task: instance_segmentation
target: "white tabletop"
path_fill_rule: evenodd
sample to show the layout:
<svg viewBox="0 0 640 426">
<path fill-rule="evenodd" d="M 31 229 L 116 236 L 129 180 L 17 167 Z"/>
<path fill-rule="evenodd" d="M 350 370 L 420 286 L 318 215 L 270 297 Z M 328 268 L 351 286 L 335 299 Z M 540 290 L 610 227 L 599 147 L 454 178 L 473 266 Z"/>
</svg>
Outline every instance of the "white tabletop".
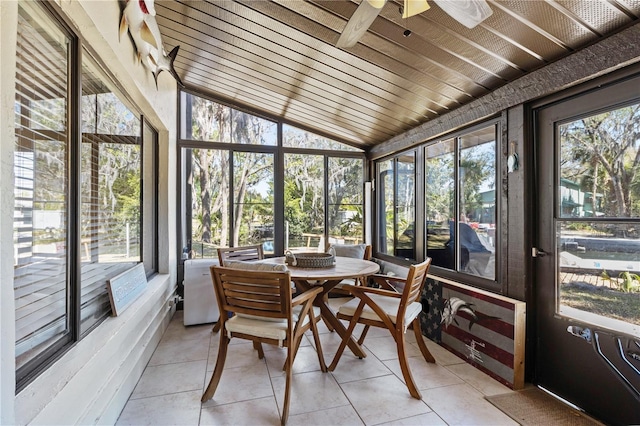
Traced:
<svg viewBox="0 0 640 426">
<path fill-rule="evenodd" d="M 336 261 L 334 265 L 324 268 L 302 268 L 287 265 L 293 279 L 314 280 L 340 280 L 350 278 L 355 278 L 368 275 L 373 274 L 379 271 L 379 265 L 374 262 L 366 260 L 354 258 L 336 256 Z M 277 257 L 275 258 L 266 258 L 258 262 L 285 264 L 285 257 Z"/>
</svg>

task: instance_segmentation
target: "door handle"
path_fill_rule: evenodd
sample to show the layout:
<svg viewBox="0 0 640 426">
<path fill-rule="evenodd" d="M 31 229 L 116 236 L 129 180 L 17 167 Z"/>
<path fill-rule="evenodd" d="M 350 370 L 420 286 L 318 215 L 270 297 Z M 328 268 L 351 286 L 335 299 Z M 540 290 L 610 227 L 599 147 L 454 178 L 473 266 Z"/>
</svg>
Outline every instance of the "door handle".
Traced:
<svg viewBox="0 0 640 426">
<path fill-rule="evenodd" d="M 532 257 L 543 257 L 550 253 L 548 253 L 542 250 L 535 247 L 532 247 L 532 254 L 531 252 Z"/>
</svg>

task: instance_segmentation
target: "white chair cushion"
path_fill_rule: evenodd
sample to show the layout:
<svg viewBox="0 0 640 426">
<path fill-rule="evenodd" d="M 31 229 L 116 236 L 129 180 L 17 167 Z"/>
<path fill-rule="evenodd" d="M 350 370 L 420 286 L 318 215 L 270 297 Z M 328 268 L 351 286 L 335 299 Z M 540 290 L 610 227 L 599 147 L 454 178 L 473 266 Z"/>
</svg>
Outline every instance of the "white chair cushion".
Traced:
<svg viewBox="0 0 640 426">
<path fill-rule="evenodd" d="M 289 270 L 285 264 L 263 263 L 264 262 L 257 263 L 246 261 L 225 261 L 225 267 L 242 270 L 260 271 L 271 272 L 285 272 Z"/>
<path fill-rule="evenodd" d="M 335 255 L 341 257 L 347 257 L 354 258 L 363 259 L 366 247 L 366 244 L 347 245 L 339 244 L 335 244 L 331 246 L 335 251 Z"/>
<path fill-rule="evenodd" d="M 391 321 L 395 324 L 398 318 L 396 318 L 400 301 L 400 298 L 391 297 L 373 294 L 370 294 L 371 299 L 390 317 Z M 422 310 L 422 305 L 418 302 L 412 302 L 407 308 L 405 312 L 404 325 L 407 326 L 419 315 Z M 344 315 L 353 316 L 360 302 L 360 298 L 355 298 L 340 306 L 338 312 Z M 368 319 L 379 321 L 380 319 L 378 315 L 366 304 L 360 317 Z"/>
<path fill-rule="evenodd" d="M 243 314 L 237 314 L 225 322 L 229 339 L 231 337 L 230 333 L 234 332 L 246 334 L 263 338 L 275 339 L 279 341 L 279 346 L 282 346 L 282 342 L 286 339 L 287 321 L 283 319 L 265 317 Z M 301 305 L 293 307 L 292 314 L 293 318 L 292 327 L 295 327 L 302 309 Z M 319 318 L 320 314 L 320 308 L 313 306 L 314 317 Z M 309 321 L 308 314 L 303 320 L 302 326 L 305 326 Z"/>
<path fill-rule="evenodd" d="M 288 324 L 286 319 L 279 319 L 267 318 L 243 315 L 236 315 L 225 322 L 228 337 L 231 338 L 231 333 L 236 332 L 258 337 L 278 340 L 280 347 L 287 336 L 287 328 Z"/>
</svg>

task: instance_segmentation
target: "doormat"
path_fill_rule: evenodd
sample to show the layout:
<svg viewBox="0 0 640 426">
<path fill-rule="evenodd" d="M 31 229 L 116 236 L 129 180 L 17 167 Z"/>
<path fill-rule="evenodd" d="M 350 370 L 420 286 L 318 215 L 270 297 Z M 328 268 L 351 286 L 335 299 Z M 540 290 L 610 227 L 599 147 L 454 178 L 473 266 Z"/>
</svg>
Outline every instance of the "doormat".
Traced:
<svg viewBox="0 0 640 426">
<path fill-rule="evenodd" d="M 491 403 L 507 415 L 520 424 L 524 426 L 554 425 L 597 426 L 602 424 L 583 413 L 577 410 L 549 395 L 536 387 L 532 387 L 511 393 L 484 397 Z"/>
</svg>

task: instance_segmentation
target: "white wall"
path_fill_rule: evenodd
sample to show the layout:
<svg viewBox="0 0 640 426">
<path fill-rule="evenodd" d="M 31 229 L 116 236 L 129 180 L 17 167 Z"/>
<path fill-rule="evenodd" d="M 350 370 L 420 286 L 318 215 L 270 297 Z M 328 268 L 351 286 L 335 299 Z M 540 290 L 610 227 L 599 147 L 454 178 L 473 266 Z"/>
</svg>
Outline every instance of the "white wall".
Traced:
<svg viewBox="0 0 640 426">
<path fill-rule="evenodd" d="M 160 74 L 157 90 L 152 74 L 135 62 L 134 49 L 128 36 L 118 41 L 120 14 L 119 1 L 57 0 L 56 7 L 85 43 L 97 53 L 99 61 L 105 64 L 131 100 L 159 132 L 159 267 L 161 274 L 152 279 L 145 293 L 119 317 L 109 318 L 17 395 L 15 395 L 15 323 L 13 295 L 13 247 L 12 238 L 13 202 L 13 152 L 14 136 L 13 119 L 17 3 L 13 0 L 1 0 L 0 8 L 0 141 L 0 424 L 28 424 L 114 423 L 121 411 L 157 344 L 173 311 L 168 307 L 175 289 L 177 260 L 175 248 L 176 163 L 176 83 L 167 72 Z"/>
</svg>

